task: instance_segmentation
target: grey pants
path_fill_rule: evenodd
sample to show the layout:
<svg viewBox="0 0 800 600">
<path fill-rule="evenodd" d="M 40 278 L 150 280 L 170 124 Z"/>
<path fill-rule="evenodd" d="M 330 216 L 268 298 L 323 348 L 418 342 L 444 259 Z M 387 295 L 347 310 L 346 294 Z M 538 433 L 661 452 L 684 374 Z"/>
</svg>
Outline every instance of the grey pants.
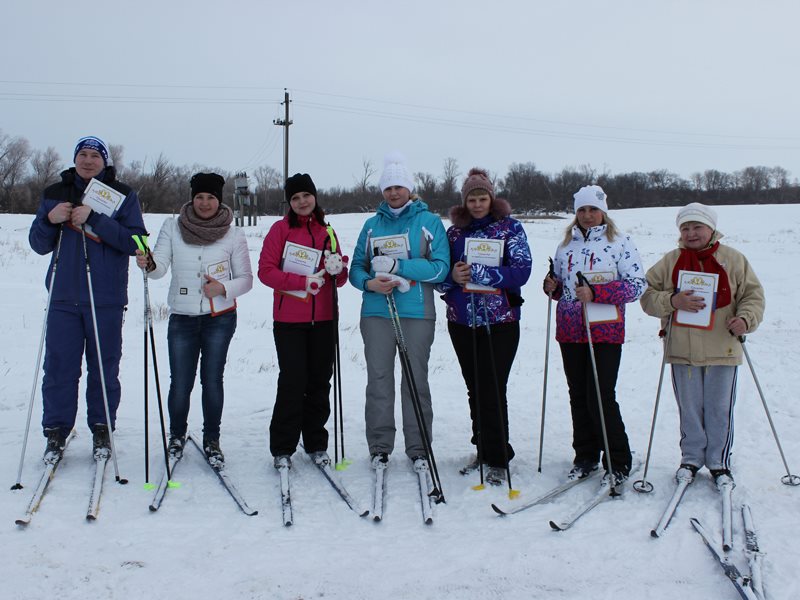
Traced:
<svg viewBox="0 0 800 600">
<path fill-rule="evenodd" d="M 730 457 L 733 441 L 733 410 L 736 396 L 737 366 L 710 366 L 702 367 L 672 364 L 672 381 L 679 408 L 680 419 L 682 463 L 691 464 L 699 468 L 705 466 L 709 469 L 730 469 Z"/>
<path fill-rule="evenodd" d="M 367 441 L 370 453 L 385 452 L 389 454 L 393 451 L 396 431 L 394 411 L 395 391 L 394 373 L 395 369 L 396 341 L 391 319 L 377 317 L 361 318 L 360 325 L 364 346 L 368 380 L 366 391 L 365 416 Z M 400 318 L 401 325 L 428 435 L 432 438 L 432 423 L 433 415 L 431 397 L 428 381 L 428 363 L 435 330 L 435 320 Z M 404 374 L 401 383 L 401 393 L 403 432 L 407 457 L 414 457 L 426 454 L 412 404 L 410 386 Z"/>
</svg>

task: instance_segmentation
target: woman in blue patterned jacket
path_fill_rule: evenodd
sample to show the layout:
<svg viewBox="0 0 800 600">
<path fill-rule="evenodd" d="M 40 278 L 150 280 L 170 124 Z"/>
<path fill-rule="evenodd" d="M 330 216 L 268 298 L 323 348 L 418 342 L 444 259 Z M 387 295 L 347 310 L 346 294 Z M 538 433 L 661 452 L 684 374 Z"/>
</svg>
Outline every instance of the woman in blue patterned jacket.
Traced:
<svg viewBox="0 0 800 600">
<path fill-rule="evenodd" d="M 531 272 L 531 254 L 522 224 L 510 216 L 511 208 L 506 201 L 495 197 L 493 186 L 485 170 L 472 168 L 461 189 L 463 204 L 450 210 L 451 227 L 447 231 L 451 257 L 451 269 L 445 282 L 439 286 L 447 306 L 448 329 L 467 388 L 472 424 L 471 443 L 477 447 L 478 455 L 461 472 L 465 474 L 477 468 L 482 461 L 489 466 L 486 481 L 497 486 L 503 482 L 508 464 L 515 452 L 509 443 L 506 386 L 520 338 L 519 324 L 522 286 L 527 282 Z M 495 251 L 500 266 L 480 264 L 467 254 L 467 239 L 471 247 L 481 245 L 478 239 L 500 241 Z"/>
</svg>

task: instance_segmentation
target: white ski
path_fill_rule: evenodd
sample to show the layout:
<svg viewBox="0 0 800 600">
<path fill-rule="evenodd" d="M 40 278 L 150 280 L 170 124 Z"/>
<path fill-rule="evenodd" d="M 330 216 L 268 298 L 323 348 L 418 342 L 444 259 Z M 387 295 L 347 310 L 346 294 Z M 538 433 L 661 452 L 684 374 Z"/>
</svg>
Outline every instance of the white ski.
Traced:
<svg viewBox="0 0 800 600">
<path fill-rule="evenodd" d="M 694 478 L 681 475 L 680 473 L 685 469 L 679 469 L 679 475 L 676 476 L 676 486 L 673 494 L 663 514 L 656 527 L 651 530 L 651 536 L 657 538 L 661 536 L 669 525 L 673 517 L 678 505 L 681 501 L 687 488 L 692 482 Z"/>
<path fill-rule="evenodd" d="M 92 521 L 96 520 L 99 510 L 100 500 L 103 488 L 104 475 L 108 461 L 110 457 L 110 449 L 105 448 L 95 450 L 94 461 L 95 459 L 95 474 L 88 508 L 86 516 L 87 520 Z"/>
</svg>

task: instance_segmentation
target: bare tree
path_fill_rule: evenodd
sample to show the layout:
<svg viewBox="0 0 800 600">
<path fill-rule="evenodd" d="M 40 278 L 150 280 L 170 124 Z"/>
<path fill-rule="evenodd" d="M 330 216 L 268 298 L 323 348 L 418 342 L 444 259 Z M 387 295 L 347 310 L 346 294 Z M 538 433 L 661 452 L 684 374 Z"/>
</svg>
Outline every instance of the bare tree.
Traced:
<svg viewBox="0 0 800 600">
<path fill-rule="evenodd" d="M 15 189 L 19 181 L 21 181 L 26 172 L 28 161 L 31 155 L 30 145 L 27 139 L 20 137 L 11 137 L 0 132 L 0 210 L 8 212 L 17 212 L 19 207 L 15 197 Z"/>
<path fill-rule="evenodd" d="M 123 168 L 124 146 L 117 144 L 109 144 L 109 163 L 113 165 L 118 174 L 121 174 L 123 172 Z"/>
<path fill-rule="evenodd" d="M 57 181 L 61 165 L 61 158 L 55 148 L 51 146 L 44 151 L 36 150 L 32 156 L 30 162 L 32 173 L 31 181 L 35 195 L 39 195 L 47 185 Z"/>
<path fill-rule="evenodd" d="M 362 158 L 362 170 L 359 176 L 356 180 L 356 185 L 355 192 L 366 195 L 370 193 L 370 180 L 375 175 L 376 171 L 370 159 Z"/>
<path fill-rule="evenodd" d="M 257 168 L 254 172 L 254 177 L 256 181 L 256 196 L 263 193 L 264 202 L 263 207 L 266 214 L 281 214 L 280 206 L 283 199 L 283 194 L 281 190 L 282 175 L 274 168 L 268 165 L 264 165 Z"/>
</svg>

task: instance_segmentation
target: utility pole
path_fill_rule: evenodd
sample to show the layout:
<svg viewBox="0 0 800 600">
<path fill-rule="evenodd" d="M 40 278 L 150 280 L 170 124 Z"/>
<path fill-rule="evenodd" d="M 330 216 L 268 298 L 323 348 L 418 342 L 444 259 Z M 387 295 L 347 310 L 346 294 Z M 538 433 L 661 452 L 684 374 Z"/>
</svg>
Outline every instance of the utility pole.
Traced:
<svg viewBox="0 0 800 600">
<path fill-rule="evenodd" d="M 285 108 L 285 115 L 284 119 L 273 119 L 274 126 L 275 125 L 284 127 L 284 182 L 288 179 L 289 175 L 288 174 L 289 130 L 289 126 L 293 123 L 289 118 L 289 107 L 290 101 L 288 92 L 285 87 L 284 92 L 285 92 L 284 101 L 282 104 Z"/>
</svg>

